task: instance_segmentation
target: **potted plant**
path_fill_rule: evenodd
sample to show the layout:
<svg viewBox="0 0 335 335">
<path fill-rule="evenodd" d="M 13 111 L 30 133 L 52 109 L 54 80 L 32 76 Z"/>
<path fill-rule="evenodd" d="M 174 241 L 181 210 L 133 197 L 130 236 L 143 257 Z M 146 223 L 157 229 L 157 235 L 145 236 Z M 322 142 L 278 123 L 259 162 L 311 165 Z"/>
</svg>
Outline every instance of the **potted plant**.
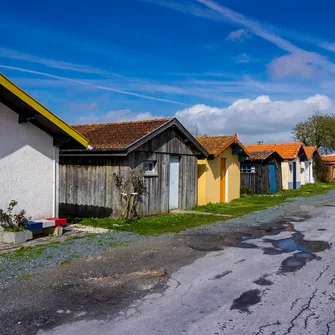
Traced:
<svg viewBox="0 0 335 335">
<path fill-rule="evenodd" d="M 17 201 L 12 200 L 9 204 L 6 210 L 0 209 L 0 241 L 7 243 L 20 244 L 25 242 L 28 240 L 33 238 L 32 231 L 26 230 L 26 226 L 28 222 L 28 220 L 25 215 L 27 213 L 23 210 L 22 210 L 16 214 L 13 214 L 13 210 L 17 205 Z"/>
</svg>

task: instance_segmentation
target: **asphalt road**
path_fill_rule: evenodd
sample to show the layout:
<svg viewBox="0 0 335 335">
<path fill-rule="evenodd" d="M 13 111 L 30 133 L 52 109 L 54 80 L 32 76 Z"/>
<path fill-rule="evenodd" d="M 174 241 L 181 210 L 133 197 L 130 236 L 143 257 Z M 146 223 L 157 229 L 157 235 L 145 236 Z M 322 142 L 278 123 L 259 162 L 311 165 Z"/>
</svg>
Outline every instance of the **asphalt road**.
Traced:
<svg viewBox="0 0 335 335">
<path fill-rule="evenodd" d="M 70 297 L 74 289 L 65 289 L 63 299 L 58 300 L 52 295 L 60 292 L 49 286 L 42 287 L 41 294 L 46 300 L 31 301 L 33 307 L 45 303 L 38 312 L 45 316 L 32 326 L 28 320 L 33 318 L 26 301 L 37 288 L 41 277 L 26 284 L 25 290 L 19 285 L 2 299 L 10 299 L 14 306 L 21 306 L 21 311 L 25 310 L 25 314 L 11 320 L 16 327 L 25 324 L 25 328 L 16 328 L 17 334 L 67 335 L 72 334 L 88 335 L 99 334 L 128 334 L 145 335 L 168 334 L 237 334 L 270 334 L 274 335 L 295 334 L 335 334 L 335 252 L 332 246 L 335 238 L 335 199 L 329 202 L 305 206 L 295 213 L 288 214 L 265 227 L 236 237 L 198 236 L 179 237 L 172 241 L 146 242 L 120 251 L 120 255 L 113 255 L 114 259 L 122 259 L 122 264 L 130 262 L 126 253 L 135 252 L 138 258 L 134 262 L 138 268 L 123 272 L 117 279 L 124 291 L 115 291 L 119 284 L 106 280 L 106 275 L 99 277 L 91 275 L 95 289 L 90 286 L 89 296 L 101 297 L 94 304 L 81 301 L 76 305 L 76 300 Z M 83 272 L 83 262 L 76 267 L 65 269 L 61 275 L 57 269 L 48 274 L 57 283 L 63 275 L 65 284 L 69 280 L 78 292 L 78 286 L 73 281 L 77 271 Z M 152 268 L 140 274 L 147 259 L 139 256 L 150 249 Z M 106 259 L 86 263 L 85 274 L 94 264 L 102 268 Z M 115 300 L 113 306 L 109 305 L 110 293 L 124 295 L 126 287 L 127 295 Z M 48 316 L 57 315 L 53 322 L 44 321 Z M 81 295 L 88 287 L 80 287 Z M 158 270 L 160 265 L 164 265 L 164 270 Z M 2 320 L 8 318 L 8 314 L 2 316 Z"/>
</svg>

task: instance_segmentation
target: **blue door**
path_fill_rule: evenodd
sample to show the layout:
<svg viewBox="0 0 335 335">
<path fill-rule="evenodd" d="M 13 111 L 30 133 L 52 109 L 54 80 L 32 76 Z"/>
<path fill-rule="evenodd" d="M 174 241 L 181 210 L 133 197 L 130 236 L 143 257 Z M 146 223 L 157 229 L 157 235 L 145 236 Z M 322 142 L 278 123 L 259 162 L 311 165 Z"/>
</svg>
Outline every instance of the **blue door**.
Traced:
<svg viewBox="0 0 335 335">
<path fill-rule="evenodd" d="M 296 162 L 293 162 L 293 189 L 297 189 L 297 175 L 296 166 Z"/>
<path fill-rule="evenodd" d="M 274 164 L 269 164 L 269 174 L 270 188 L 270 192 L 272 193 L 276 193 L 277 191 L 276 174 L 275 168 L 276 169 Z"/>
</svg>

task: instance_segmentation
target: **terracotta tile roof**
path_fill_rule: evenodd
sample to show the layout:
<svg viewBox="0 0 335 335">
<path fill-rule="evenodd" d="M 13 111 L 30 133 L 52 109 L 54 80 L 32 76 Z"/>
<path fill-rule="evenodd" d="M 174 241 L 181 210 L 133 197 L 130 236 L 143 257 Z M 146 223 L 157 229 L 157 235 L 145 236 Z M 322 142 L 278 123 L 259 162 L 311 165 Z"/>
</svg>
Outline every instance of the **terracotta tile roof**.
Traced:
<svg viewBox="0 0 335 335">
<path fill-rule="evenodd" d="M 270 156 L 275 153 L 278 153 L 274 150 L 270 150 L 256 151 L 251 151 L 249 150 L 250 159 L 253 160 L 265 160 Z"/>
<path fill-rule="evenodd" d="M 255 144 L 247 145 L 245 146 L 247 150 L 252 152 L 259 151 L 270 150 L 274 150 L 284 159 L 292 159 L 296 158 L 300 150 L 303 145 L 301 142 L 292 142 L 292 143 L 270 144 Z"/>
<path fill-rule="evenodd" d="M 163 119 L 147 120 L 124 122 L 101 124 L 90 124 L 73 126 L 73 128 L 86 137 L 89 141 L 89 145 L 98 149 L 120 149 L 125 148 L 173 119 L 171 118 L 165 118 Z"/>
<path fill-rule="evenodd" d="M 209 154 L 216 156 L 220 155 L 221 153 L 233 144 L 235 143 L 239 145 L 249 157 L 249 153 L 238 139 L 236 134 L 229 136 L 197 136 L 196 138 L 201 145 L 206 149 Z"/>
<path fill-rule="evenodd" d="M 335 163 L 335 155 L 323 155 L 325 156 L 321 156 L 323 161 L 326 163 Z"/>
<path fill-rule="evenodd" d="M 317 146 L 305 146 L 304 149 L 308 160 L 312 159 L 315 152 L 317 152 Z"/>
</svg>

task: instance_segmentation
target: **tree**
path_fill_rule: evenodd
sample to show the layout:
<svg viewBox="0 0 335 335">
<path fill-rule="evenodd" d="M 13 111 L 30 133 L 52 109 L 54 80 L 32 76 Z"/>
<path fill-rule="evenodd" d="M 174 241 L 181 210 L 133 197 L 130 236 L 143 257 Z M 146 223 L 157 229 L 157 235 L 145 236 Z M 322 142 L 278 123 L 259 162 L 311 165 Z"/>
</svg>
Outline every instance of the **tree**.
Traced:
<svg viewBox="0 0 335 335">
<path fill-rule="evenodd" d="M 335 115 L 321 114 L 319 110 L 316 110 L 313 115 L 303 122 L 298 123 L 293 129 L 292 132 L 294 139 L 303 143 L 307 146 L 311 146 L 316 145 L 320 153 L 326 154 L 335 150 Z"/>
<path fill-rule="evenodd" d="M 119 192 L 121 204 L 125 203 L 124 209 L 121 209 L 121 214 L 120 219 L 126 220 L 130 218 L 135 218 L 139 216 L 137 209 L 138 203 L 142 200 L 142 196 L 148 193 L 145 184 L 143 175 L 143 171 L 138 172 L 132 171 L 128 178 L 114 173 L 113 176 L 115 185 Z"/>
</svg>

